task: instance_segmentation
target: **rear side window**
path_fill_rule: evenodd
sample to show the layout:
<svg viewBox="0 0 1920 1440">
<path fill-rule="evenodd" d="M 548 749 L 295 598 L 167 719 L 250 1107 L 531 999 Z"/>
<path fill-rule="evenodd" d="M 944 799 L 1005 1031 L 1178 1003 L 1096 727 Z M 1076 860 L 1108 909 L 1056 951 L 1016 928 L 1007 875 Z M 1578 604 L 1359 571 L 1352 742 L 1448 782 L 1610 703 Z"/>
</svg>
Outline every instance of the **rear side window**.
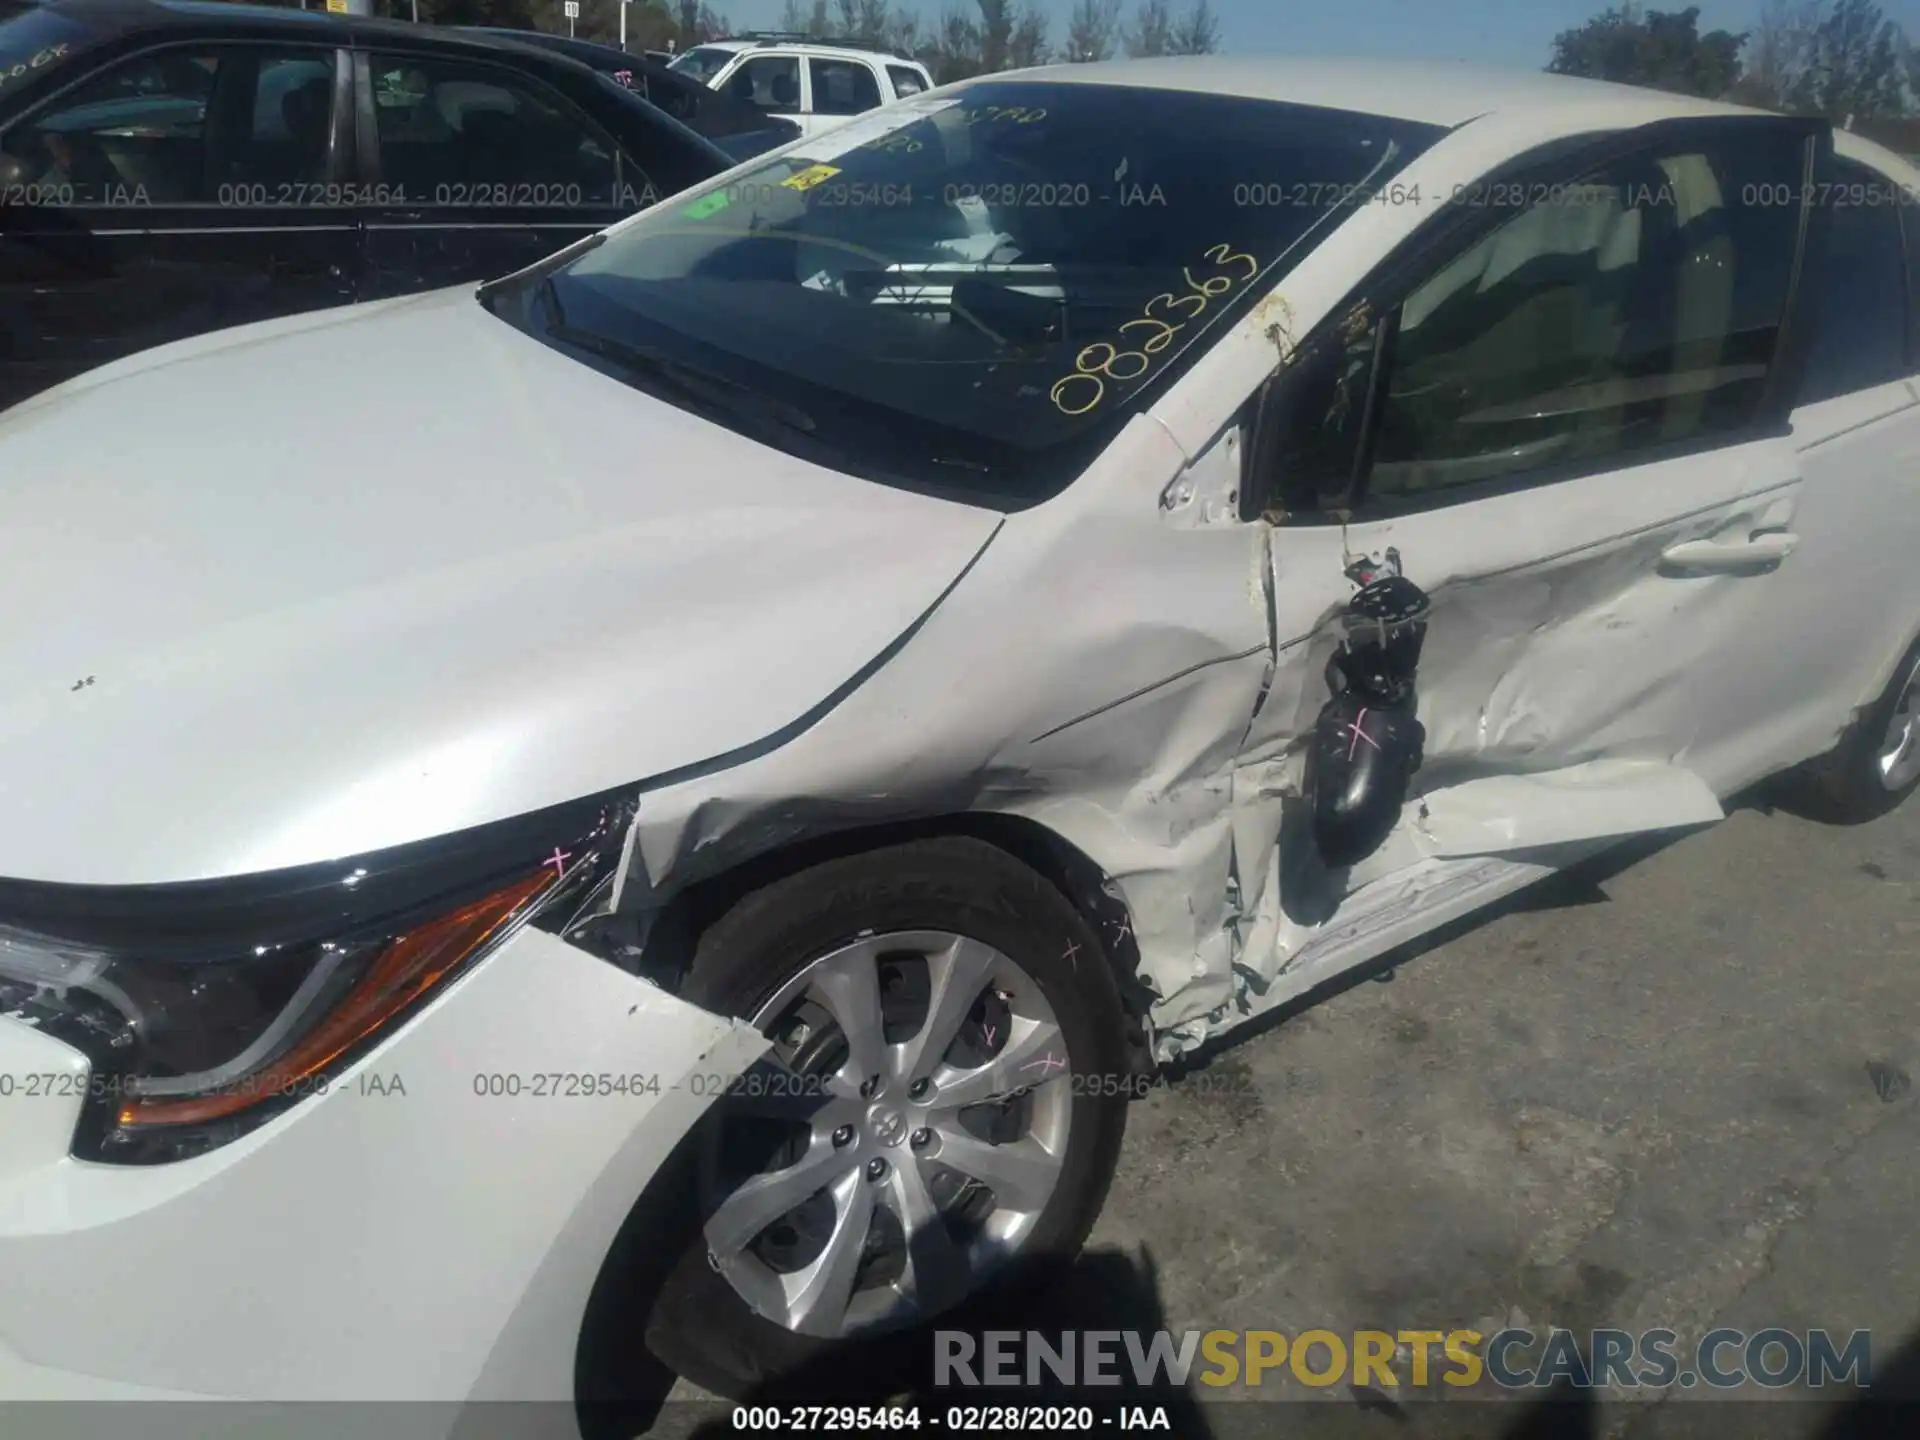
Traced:
<svg viewBox="0 0 1920 1440">
<path fill-rule="evenodd" d="M 889 65 L 887 69 L 896 96 L 902 98 L 921 93 L 929 89 L 925 79 L 919 72 L 907 67 Z"/>
<path fill-rule="evenodd" d="M 252 127 L 253 135 L 262 142 L 284 143 L 291 140 L 302 119 L 301 100 L 289 99 L 297 91 L 304 97 L 318 93 L 323 103 L 319 107 L 323 112 L 330 108 L 334 67 L 332 56 L 323 57 L 306 57 L 269 60 L 261 66 L 256 87 Z"/>
<path fill-rule="evenodd" d="M 620 176 L 613 146 L 581 117 L 561 108 L 519 77 L 493 67 L 430 59 L 374 55 L 372 59 L 373 97 L 383 185 L 402 191 L 408 204 L 473 206 L 594 207 L 613 205 Z"/>
<path fill-rule="evenodd" d="M 813 89 L 812 106 L 814 113 L 828 115 L 849 115 L 861 113 L 880 105 L 881 97 L 877 81 L 872 70 L 863 62 L 837 59 L 813 58 L 809 62 Z"/>
<path fill-rule="evenodd" d="M 794 56 L 757 56 L 744 61 L 725 81 L 726 92 L 734 98 L 768 113 L 789 114 L 798 112 L 800 97 L 799 58 Z"/>
<path fill-rule="evenodd" d="M 1546 200 L 1512 214 L 1417 286 L 1402 305 L 1382 394 L 1370 497 L 1409 498 L 1557 466 L 1626 463 L 1630 453 L 1735 432 L 1757 420 L 1784 310 L 1799 224 L 1796 204 L 1759 204 L 1760 197 L 1789 193 L 1801 153 L 1797 142 L 1745 151 L 1637 155 L 1549 192 Z"/>
<path fill-rule="evenodd" d="M 1836 183 L 1826 197 L 1829 206 L 1825 253 L 1817 263 L 1817 318 L 1799 399 L 1804 405 L 1898 380 L 1907 373 L 1907 264 L 1902 243 L 1898 190 L 1892 181 L 1865 167 L 1842 160 L 1836 163 Z"/>
</svg>

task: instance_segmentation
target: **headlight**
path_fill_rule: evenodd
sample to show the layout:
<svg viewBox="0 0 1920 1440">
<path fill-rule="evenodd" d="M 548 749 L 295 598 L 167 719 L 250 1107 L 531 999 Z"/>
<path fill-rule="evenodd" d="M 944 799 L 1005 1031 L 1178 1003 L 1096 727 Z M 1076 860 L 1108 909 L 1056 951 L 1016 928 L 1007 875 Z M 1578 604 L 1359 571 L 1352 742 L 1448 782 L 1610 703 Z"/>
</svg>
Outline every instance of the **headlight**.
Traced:
<svg viewBox="0 0 1920 1440">
<path fill-rule="evenodd" d="M 0 881 L 0 1010 L 80 1049 L 92 1061 L 89 1095 L 73 1152 L 82 1158 L 130 1164 L 160 1163 L 205 1152 L 239 1137 L 314 1092 L 524 923 L 562 931 L 590 912 L 612 883 L 632 803 L 598 798 L 506 822 L 349 860 L 224 880 L 123 888 Z"/>
</svg>

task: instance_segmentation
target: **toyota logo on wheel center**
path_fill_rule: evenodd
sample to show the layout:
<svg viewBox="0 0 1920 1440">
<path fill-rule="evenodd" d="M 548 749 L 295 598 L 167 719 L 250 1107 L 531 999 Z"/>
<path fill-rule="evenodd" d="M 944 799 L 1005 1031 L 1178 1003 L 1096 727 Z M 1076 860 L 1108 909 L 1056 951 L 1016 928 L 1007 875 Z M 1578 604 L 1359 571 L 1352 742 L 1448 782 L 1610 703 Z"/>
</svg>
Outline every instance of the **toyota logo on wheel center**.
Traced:
<svg viewBox="0 0 1920 1440">
<path fill-rule="evenodd" d="M 907 1126 L 905 1118 L 900 1111 L 886 1107 L 876 1107 L 869 1115 L 868 1120 L 870 1132 L 879 1143 L 886 1146 L 898 1146 L 907 1136 Z"/>
</svg>

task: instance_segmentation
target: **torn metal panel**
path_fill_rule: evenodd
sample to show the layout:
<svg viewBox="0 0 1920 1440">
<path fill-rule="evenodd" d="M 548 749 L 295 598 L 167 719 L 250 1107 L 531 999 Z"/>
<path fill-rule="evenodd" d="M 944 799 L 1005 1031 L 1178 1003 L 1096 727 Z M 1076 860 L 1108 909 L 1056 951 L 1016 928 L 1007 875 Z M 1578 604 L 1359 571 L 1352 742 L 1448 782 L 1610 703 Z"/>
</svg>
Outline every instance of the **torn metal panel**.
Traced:
<svg viewBox="0 0 1920 1440">
<path fill-rule="evenodd" d="M 1533 493 L 1361 525 L 1277 526 L 1271 533 L 1270 570 L 1276 661 L 1235 773 L 1233 1008 L 1225 1017 L 1199 1003 L 1155 1009 L 1162 1053 L 1188 1047 L 1445 918 L 1459 895 L 1491 897 L 1623 834 L 1718 820 L 1728 752 L 1755 717 L 1725 712 L 1700 689 L 1725 668 L 1765 662 L 1765 639 L 1748 620 L 1764 591 L 1736 574 L 1678 575 L 1665 557 L 1693 540 L 1743 536 L 1785 523 L 1798 501 L 1791 459 L 1754 445 L 1732 466 L 1667 461 L 1617 473 L 1604 497 L 1578 486 L 1548 507 Z M 1377 850 L 1347 865 L 1328 865 L 1313 838 L 1302 748 L 1328 695 L 1322 676 L 1342 645 L 1351 563 L 1395 551 L 1431 601 L 1418 668 L 1418 717 L 1426 732 L 1424 761 L 1400 818 Z"/>
<path fill-rule="evenodd" d="M 659 896 L 796 838 L 886 821 L 981 811 L 1020 815 L 1044 826 L 1095 860 L 1123 899 L 1157 1017 L 1210 1013 L 1229 1004 L 1233 950 L 1234 784 L 1248 720 L 1271 676 L 1264 533 L 1256 526 L 1188 522 L 1227 500 L 1238 475 L 1209 450 L 1231 453 L 1220 436 L 1193 466 L 1160 424 L 1138 420 L 1075 488 L 1008 527 L 912 642 L 806 733 L 739 766 L 649 790 L 642 801 L 634 848 Z M 1194 486 L 1188 505 L 1165 506 L 1158 498 L 1185 480 Z"/>
<path fill-rule="evenodd" d="M 1577 841 L 1714 823 L 1725 817 L 1719 799 L 1698 775 L 1677 766 L 1627 760 L 1600 760 L 1543 774 L 1491 776 L 1442 789 L 1424 797 L 1415 807 L 1414 828 L 1431 841 L 1433 855 L 1442 858 L 1539 849 Z"/>
</svg>

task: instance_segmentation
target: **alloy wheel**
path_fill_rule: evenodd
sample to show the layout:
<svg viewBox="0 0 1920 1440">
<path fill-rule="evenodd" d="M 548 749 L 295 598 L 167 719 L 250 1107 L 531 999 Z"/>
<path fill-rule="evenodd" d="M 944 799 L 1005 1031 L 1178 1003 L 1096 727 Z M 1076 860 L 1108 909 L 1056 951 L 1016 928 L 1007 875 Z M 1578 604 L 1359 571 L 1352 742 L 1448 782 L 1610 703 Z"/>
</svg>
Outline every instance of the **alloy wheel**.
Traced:
<svg viewBox="0 0 1920 1440">
<path fill-rule="evenodd" d="M 751 1023 L 774 1039 L 773 1057 L 734 1087 L 722 1113 L 723 1199 L 704 1226 L 711 1263 L 758 1315 L 793 1332 L 827 1338 L 896 1328 L 952 1307 L 1015 1254 L 1035 1228 L 1060 1182 L 1072 1115 L 1068 1055 L 1056 1016 L 1033 978 L 1001 951 L 971 938 L 940 930 L 868 935 L 809 962 L 761 1007 Z"/>
<path fill-rule="evenodd" d="M 1920 658 L 1916 658 L 1898 695 L 1876 761 L 1882 783 L 1888 791 L 1900 791 L 1920 774 Z"/>
</svg>

